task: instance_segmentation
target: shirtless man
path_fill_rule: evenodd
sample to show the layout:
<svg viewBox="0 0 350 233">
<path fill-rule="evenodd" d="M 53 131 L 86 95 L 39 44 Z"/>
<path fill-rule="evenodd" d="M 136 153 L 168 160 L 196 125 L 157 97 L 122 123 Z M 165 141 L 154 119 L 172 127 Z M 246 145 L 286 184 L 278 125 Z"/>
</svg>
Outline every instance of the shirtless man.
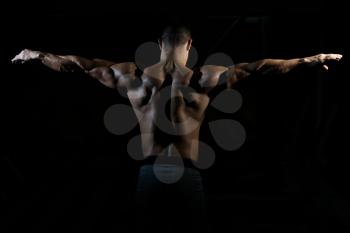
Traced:
<svg viewBox="0 0 350 233">
<path fill-rule="evenodd" d="M 197 214 L 203 210 L 204 197 L 200 174 L 191 164 L 199 158 L 198 145 L 200 129 L 209 101 L 208 93 L 221 83 L 231 89 L 236 82 L 249 77 L 252 73 L 269 74 L 285 74 L 300 66 L 311 67 L 318 67 L 328 69 L 327 65 L 328 61 L 339 61 L 343 56 L 339 54 L 321 54 L 309 57 L 286 60 L 266 59 L 250 63 L 241 63 L 231 67 L 207 65 L 202 67 L 198 70 L 192 70 L 186 66 L 192 42 L 190 31 L 183 27 L 168 27 L 164 31 L 159 41 L 161 53 L 159 62 L 144 69 L 141 78 L 136 77 L 135 72 L 137 68 L 135 64 L 130 62 L 124 63 L 116 63 L 100 59 L 88 59 L 76 56 L 64 56 L 25 49 L 11 60 L 15 63 L 22 63 L 32 60 L 39 60 L 48 67 L 56 71 L 73 72 L 78 70 L 83 71 L 109 88 L 116 89 L 124 86 L 139 123 L 145 164 L 141 167 L 138 186 L 139 199 L 143 200 L 144 205 L 149 205 L 157 185 L 178 185 L 177 190 L 181 190 L 192 206 L 192 210 Z M 156 170 L 154 163 L 159 160 Z M 170 109 L 166 103 L 170 101 Z M 186 166 L 178 166 L 180 162 Z M 165 83 L 171 83 L 167 87 Z M 160 176 L 162 182 L 158 181 Z"/>
</svg>

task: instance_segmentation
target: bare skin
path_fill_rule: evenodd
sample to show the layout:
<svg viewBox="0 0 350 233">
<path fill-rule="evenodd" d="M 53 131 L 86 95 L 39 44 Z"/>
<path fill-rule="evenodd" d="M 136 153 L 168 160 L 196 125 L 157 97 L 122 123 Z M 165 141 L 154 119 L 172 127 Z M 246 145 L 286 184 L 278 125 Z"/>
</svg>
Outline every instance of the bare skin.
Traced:
<svg viewBox="0 0 350 233">
<path fill-rule="evenodd" d="M 241 63 L 231 67 L 215 66 L 209 65 L 201 67 L 202 76 L 199 82 L 200 86 L 205 87 L 202 92 L 190 91 L 185 100 L 183 88 L 188 86 L 193 73 L 186 65 L 192 40 L 175 48 L 173 53 L 176 69 L 171 73 L 170 102 L 170 116 L 168 128 L 159 127 L 159 116 L 164 116 L 164 106 L 162 102 L 162 83 L 167 79 L 163 68 L 165 60 L 168 55 L 167 50 L 160 42 L 161 55 L 160 62 L 144 69 L 141 83 L 134 86 L 136 65 L 130 62 L 122 63 L 116 63 L 100 59 L 88 59 L 76 56 L 62 56 L 25 49 L 12 59 L 12 63 L 23 63 L 35 59 L 39 60 L 48 67 L 56 71 L 69 72 L 81 70 L 107 87 L 114 89 L 122 86 L 127 88 L 127 94 L 139 122 L 144 156 L 153 155 L 180 156 L 194 160 L 198 160 L 198 145 L 200 129 L 209 101 L 208 92 L 219 84 L 219 78 L 223 73 L 226 78 L 224 85 L 231 89 L 237 82 L 246 78 L 254 72 L 260 72 L 264 74 L 278 73 L 285 74 L 302 65 L 309 67 L 319 66 L 321 68 L 328 70 L 327 62 L 338 61 L 343 57 L 339 54 L 320 54 L 313 56 L 288 60 L 266 59 L 250 63 Z"/>
</svg>

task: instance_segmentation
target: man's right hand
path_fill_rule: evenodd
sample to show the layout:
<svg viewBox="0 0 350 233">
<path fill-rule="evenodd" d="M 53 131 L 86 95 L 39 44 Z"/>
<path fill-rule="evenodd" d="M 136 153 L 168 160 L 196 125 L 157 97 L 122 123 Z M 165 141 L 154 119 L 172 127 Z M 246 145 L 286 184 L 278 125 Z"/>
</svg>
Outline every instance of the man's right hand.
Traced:
<svg viewBox="0 0 350 233">
<path fill-rule="evenodd" d="M 38 51 L 28 50 L 30 49 L 25 49 L 23 50 L 10 61 L 14 64 L 20 63 L 21 64 L 22 64 L 30 60 L 37 59 L 41 56 L 42 53 Z"/>
</svg>

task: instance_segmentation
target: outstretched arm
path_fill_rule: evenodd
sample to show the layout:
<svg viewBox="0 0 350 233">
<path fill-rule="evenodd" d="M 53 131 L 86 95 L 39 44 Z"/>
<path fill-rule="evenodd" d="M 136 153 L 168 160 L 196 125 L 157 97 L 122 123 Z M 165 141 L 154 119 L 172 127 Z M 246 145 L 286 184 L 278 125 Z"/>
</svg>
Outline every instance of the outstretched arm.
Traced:
<svg viewBox="0 0 350 233">
<path fill-rule="evenodd" d="M 132 63 L 117 63 L 101 59 L 89 59 L 82 57 L 70 55 L 63 56 L 49 53 L 45 53 L 40 51 L 35 51 L 27 49 L 24 49 L 10 61 L 14 63 L 23 63 L 27 62 L 31 60 L 39 60 L 46 66 L 56 71 L 63 72 L 71 72 L 82 71 L 86 73 L 92 77 L 96 79 L 106 86 L 111 88 L 115 88 L 118 86 L 127 86 L 131 80 L 130 81 L 127 79 L 133 79 L 136 66 Z"/>
<path fill-rule="evenodd" d="M 202 67 L 201 71 L 203 75 L 200 81 L 200 85 L 205 88 L 208 93 L 211 90 L 216 86 L 221 85 L 226 85 L 231 88 L 235 83 L 246 78 L 255 73 L 259 73 L 263 75 L 272 74 L 286 74 L 299 67 L 319 67 L 322 69 L 328 70 L 327 64 L 332 61 L 339 61 L 343 56 L 339 54 L 318 54 L 318 55 L 302 58 L 298 58 L 286 60 L 278 59 L 265 59 L 257 61 L 250 63 L 240 63 L 228 68 L 223 66 L 207 65 Z"/>
<path fill-rule="evenodd" d="M 328 63 L 332 61 L 339 61 L 343 56 L 339 54 L 319 54 L 313 56 L 302 58 L 298 58 L 285 60 L 279 59 L 265 59 L 250 63 L 242 63 L 238 64 L 233 67 L 228 69 L 227 76 L 232 79 L 234 79 L 230 81 L 238 81 L 250 75 L 250 74 L 258 72 L 264 75 L 267 74 L 285 74 L 299 67 L 319 67 L 322 69 L 328 70 Z"/>
</svg>

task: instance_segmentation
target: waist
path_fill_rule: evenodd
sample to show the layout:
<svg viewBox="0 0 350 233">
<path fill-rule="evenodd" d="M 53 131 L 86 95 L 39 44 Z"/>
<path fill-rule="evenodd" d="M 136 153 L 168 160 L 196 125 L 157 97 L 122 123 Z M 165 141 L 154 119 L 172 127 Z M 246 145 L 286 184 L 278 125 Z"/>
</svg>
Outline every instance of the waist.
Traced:
<svg viewBox="0 0 350 233">
<path fill-rule="evenodd" d="M 142 161 L 142 165 L 153 165 L 157 164 L 162 165 L 175 165 L 182 166 L 182 165 L 187 168 L 192 168 L 198 170 L 198 168 L 193 164 L 196 162 L 191 159 L 178 156 L 173 156 L 153 155 L 149 155 Z"/>
</svg>

